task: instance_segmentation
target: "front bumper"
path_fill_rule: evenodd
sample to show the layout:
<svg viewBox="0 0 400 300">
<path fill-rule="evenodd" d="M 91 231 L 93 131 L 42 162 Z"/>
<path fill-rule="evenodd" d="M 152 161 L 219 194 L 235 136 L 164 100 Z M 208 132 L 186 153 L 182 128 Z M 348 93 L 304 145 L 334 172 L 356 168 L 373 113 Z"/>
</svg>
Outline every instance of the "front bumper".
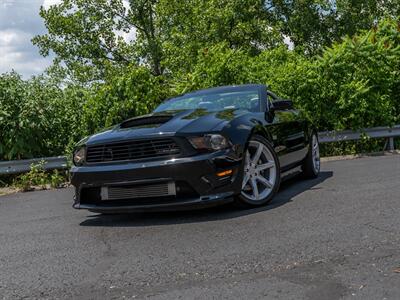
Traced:
<svg viewBox="0 0 400 300">
<path fill-rule="evenodd" d="M 232 149 L 188 157 L 164 160 L 143 162 L 128 162 L 117 164 L 107 164 L 75 167 L 71 168 L 71 181 L 75 188 L 75 199 L 73 207 L 77 209 L 87 209 L 91 211 L 116 213 L 142 211 L 163 211 L 201 208 L 226 203 L 232 201 L 234 195 L 240 193 L 242 176 L 241 171 L 242 159 L 238 157 Z M 129 199 L 105 201 L 99 198 L 101 187 L 109 185 L 147 184 L 156 181 L 173 181 L 180 189 L 176 196 L 152 198 Z M 219 177 L 215 174 L 232 169 L 232 173 L 224 177 Z"/>
</svg>

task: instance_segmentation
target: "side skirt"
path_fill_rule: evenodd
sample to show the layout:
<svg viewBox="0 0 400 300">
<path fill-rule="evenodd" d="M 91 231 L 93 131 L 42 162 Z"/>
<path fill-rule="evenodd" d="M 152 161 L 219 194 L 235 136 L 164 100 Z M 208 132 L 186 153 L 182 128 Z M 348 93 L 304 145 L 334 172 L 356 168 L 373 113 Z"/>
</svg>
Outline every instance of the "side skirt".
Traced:
<svg viewBox="0 0 400 300">
<path fill-rule="evenodd" d="M 302 169 L 301 166 L 297 166 L 297 167 L 292 168 L 286 171 L 282 171 L 281 176 L 281 181 L 285 181 L 297 176 L 298 175 L 302 173 Z"/>
</svg>

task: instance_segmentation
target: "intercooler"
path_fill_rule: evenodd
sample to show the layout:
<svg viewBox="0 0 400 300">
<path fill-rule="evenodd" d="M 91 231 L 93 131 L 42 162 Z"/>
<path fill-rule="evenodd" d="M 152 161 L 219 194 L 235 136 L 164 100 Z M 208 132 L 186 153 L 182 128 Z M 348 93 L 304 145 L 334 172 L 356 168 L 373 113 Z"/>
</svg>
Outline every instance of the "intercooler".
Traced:
<svg viewBox="0 0 400 300">
<path fill-rule="evenodd" d="M 149 198 L 153 197 L 155 198 L 169 196 L 176 196 L 176 188 L 174 182 L 162 182 L 160 183 L 155 183 L 143 185 L 132 185 L 110 186 L 105 186 L 101 187 L 101 200 L 119 200 L 128 199 L 145 198 Z"/>
</svg>

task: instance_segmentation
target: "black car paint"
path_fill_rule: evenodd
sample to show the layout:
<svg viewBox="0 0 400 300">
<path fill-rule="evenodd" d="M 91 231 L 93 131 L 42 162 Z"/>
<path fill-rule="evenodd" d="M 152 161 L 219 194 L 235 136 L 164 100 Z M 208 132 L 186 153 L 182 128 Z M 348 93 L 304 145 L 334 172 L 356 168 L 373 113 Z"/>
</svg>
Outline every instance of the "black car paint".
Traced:
<svg viewBox="0 0 400 300">
<path fill-rule="evenodd" d="M 286 171 L 301 164 L 307 154 L 309 145 L 309 139 L 313 130 L 300 113 L 292 109 L 282 111 L 274 109 L 272 96 L 264 85 L 243 85 L 214 88 L 193 93 L 211 93 L 217 91 L 223 91 L 249 89 L 258 88 L 261 103 L 259 112 L 252 112 L 229 109 L 216 112 L 212 112 L 201 109 L 180 111 L 160 112 L 137 118 L 131 120 L 155 116 L 172 116 L 169 121 L 161 125 L 130 128 L 122 128 L 118 126 L 83 140 L 80 144 L 86 146 L 135 139 L 145 139 L 157 137 L 172 137 L 179 145 L 184 150 L 180 156 L 162 160 L 158 159 L 142 161 L 112 162 L 99 163 L 73 167 L 71 171 L 72 175 L 71 183 L 76 187 L 74 208 L 84 208 L 94 211 L 110 211 L 114 212 L 129 211 L 163 210 L 209 206 L 233 200 L 232 196 L 240 194 L 243 171 L 243 156 L 250 138 L 254 134 L 262 135 L 272 144 L 279 158 L 281 170 Z M 154 204 L 133 202 L 123 206 L 112 203 L 85 203 L 82 193 L 83 188 L 98 187 L 118 183 L 151 182 L 160 179 L 187 182 L 194 190 L 196 197 L 160 201 Z M 232 147 L 215 152 L 200 153 L 191 146 L 186 137 L 201 135 L 205 133 L 220 133 L 231 141 Z M 233 169 L 233 175 L 223 179 L 217 177 L 216 173 L 227 169 Z"/>
</svg>

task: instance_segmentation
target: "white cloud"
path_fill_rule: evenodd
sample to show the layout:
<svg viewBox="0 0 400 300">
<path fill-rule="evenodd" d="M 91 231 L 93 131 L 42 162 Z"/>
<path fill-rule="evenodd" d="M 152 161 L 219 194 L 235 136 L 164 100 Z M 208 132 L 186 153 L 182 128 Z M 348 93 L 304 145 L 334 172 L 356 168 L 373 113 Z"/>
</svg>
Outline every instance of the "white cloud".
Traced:
<svg viewBox="0 0 400 300">
<path fill-rule="evenodd" d="M 24 79 L 32 75 L 42 73 L 51 63 L 52 58 L 44 58 L 40 55 L 36 46 L 32 45 L 31 40 L 36 34 L 43 34 L 46 30 L 42 20 L 39 15 L 39 7 L 46 2 L 49 4 L 54 0 L 22 0 L 0 0 L 0 73 L 8 72 L 14 70 L 23 75 Z"/>
<path fill-rule="evenodd" d="M 13 70 L 21 74 L 24 78 L 28 78 L 32 75 L 42 73 L 47 66 L 51 63 L 51 59 L 41 57 L 37 57 L 31 58 L 23 52 L 11 52 L 11 51 L 4 54 L 0 60 L 0 73 L 9 72 Z M 4 50 L 8 49 L 0 49 L 0 54 Z"/>
<path fill-rule="evenodd" d="M 63 0 L 0 0 L 0 74 L 14 70 L 21 74 L 26 78 L 36 74 L 42 73 L 51 63 L 52 57 L 43 58 L 40 54 L 36 46 L 32 45 L 31 40 L 35 35 L 45 34 L 46 30 L 43 21 L 39 15 L 39 9 L 41 5 L 47 9 L 52 5 L 58 4 Z M 123 37 L 128 42 L 134 40 L 136 36 L 136 32 L 134 29 L 129 32 L 117 32 L 118 35 Z M 123 5 L 129 10 L 129 0 L 123 0 Z"/>
<path fill-rule="evenodd" d="M 8 6 L 12 6 L 14 4 L 15 0 L 2 0 L 0 8 L 2 6 L 3 8 L 7 8 Z"/>
<path fill-rule="evenodd" d="M 43 7 L 46 9 L 48 9 L 50 6 L 59 4 L 63 1 L 61 0 L 44 0 L 43 3 Z"/>
<path fill-rule="evenodd" d="M 19 30 L 6 29 L 8 30 L 0 30 L 0 73 L 7 72 L 14 70 L 26 77 L 28 77 L 33 74 L 41 73 L 50 63 L 51 59 L 42 57 L 35 54 L 36 49 L 31 45 L 26 45 L 27 41 L 30 41 L 31 36 L 30 33 Z"/>
<path fill-rule="evenodd" d="M 14 30 L 9 29 L 5 30 L 0 30 L 0 47 L 5 46 L 17 45 L 24 41 L 24 39 L 29 38 L 29 34 L 25 32 L 18 30 Z"/>
</svg>

